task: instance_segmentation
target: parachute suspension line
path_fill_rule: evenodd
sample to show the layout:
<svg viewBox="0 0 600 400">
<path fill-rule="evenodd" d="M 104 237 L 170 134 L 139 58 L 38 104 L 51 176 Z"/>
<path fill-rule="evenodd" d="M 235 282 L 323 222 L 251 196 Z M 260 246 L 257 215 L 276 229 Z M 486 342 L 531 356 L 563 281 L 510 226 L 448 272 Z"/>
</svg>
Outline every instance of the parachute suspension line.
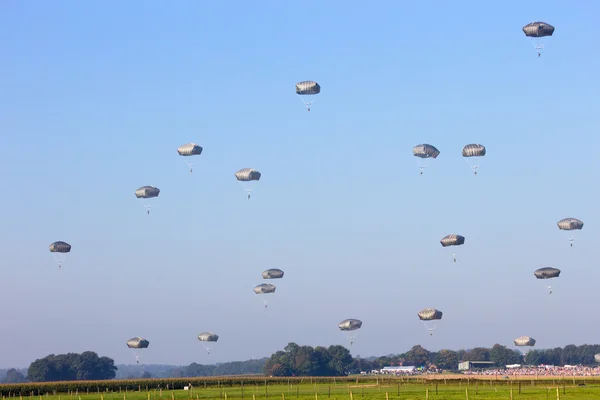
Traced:
<svg viewBox="0 0 600 400">
<path fill-rule="evenodd" d="M 416 162 L 419 168 L 421 177 L 423 175 L 424 171 L 428 166 L 428 162 L 426 160 L 428 159 L 425 159 L 417 158 Z"/>
<path fill-rule="evenodd" d="M 301 102 L 306 106 L 309 112 L 310 112 L 310 109 L 312 105 L 316 100 L 317 99 L 313 99 L 313 100 L 309 102 L 310 101 L 305 101 L 300 98 Z"/>
<path fill-rule="evenodd" d="M 150 204 L 147 204 L 143 207 L 146 209 L 147 213 L 148 216 L 150 213 L 150 209 L 152 208 Z"/>
<path fill-rule="evenodd" d="M 62 264 L 64 264 L 66 260 L 67 256 L 68 253 L 54 253 L 55 262 L 57 263 L 59 270 L 62 266 Z"/>
<path fill-rule="evenodd" d="M 426 322 L 426 321 L 421 320 L 422 323 L 426 330 L 429 332 L 430 336 L 433 336 L 433 334 L 437 326 L 435 323 L 431 328 Z"/>
<path fill-rule="evenodd" d="M 475 165 L 470 162 L 467 157 L 465 160 L 469 166 L 470 166 L 474 173 L 474 175 L 477 175 L 477 170 L 479 167 L 479 165 Z"/>
<path fill-rule="evenodd" d="M 247 194 L 247 199 L 249 200 L 251 196 L 252 187 L 248 188 L 242 184 L 242 181 L 238 181 L 238 182 L 242 188 Z"/>
<path fill-rule="evenodd" d="M 534 40 L 532 39 L 534 38 L 530 38 L 531 43 L 538 53 L 538 57 L 540 57 L 544 46 L 543 43 L 538 42 Z"/>
</svg>

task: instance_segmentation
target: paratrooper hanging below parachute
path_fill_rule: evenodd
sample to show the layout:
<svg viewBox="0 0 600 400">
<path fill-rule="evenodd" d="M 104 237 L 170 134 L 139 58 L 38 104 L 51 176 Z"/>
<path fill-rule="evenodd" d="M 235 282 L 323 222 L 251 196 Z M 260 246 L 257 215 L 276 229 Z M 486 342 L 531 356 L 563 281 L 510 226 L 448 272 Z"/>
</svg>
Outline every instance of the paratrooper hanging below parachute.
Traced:
<svg viewBox="0 0 600 400">
<path fill-rule="evenodd" d="M 59 269 L 61 268 L 62 264 L 66 261 L 67 255 L 71 250 L 71 245 L 65 242 L 61 241 L 57 241 L 49 245 L 50 252 L 54 254 L 54 257 Z"/>
<path fill-rule="evenodd" d="M 136 363 L 139 364 L 140 356 L 136 353 L 136 349 L 137 350 L 148 348 L 149 344 L 149 341 L 140 337 L 134 337 L 126 342 L 127 346 L 131 349 L 133 349 L 134 355 L 136 359 Z"/>
<path fill-rule="evenodd" d="M 198 335 L 198 339 L 202 344 L 209 355 L 210 353 L 212 348 L 207 345 L 203 344 L 206 343 L 213 343 L 213 346 L 218 341 L 219 337 L 219 336 L 212 332 L 204 332 Z"/>
<path fill-rule="evenodd" d="M 436 327 L 435 323 L 433 326 L 429 326 L 427 321 L 441 320 L 443 313 L 437 309 L 431 308 L 426 308 L 417 313 L 419 318 L 423 322 L 426 328 L 429 332 L 431 337 Z"/>
<path fill-rule="evenodd" d="M 276 286 L 272 284 L 263 283 L 256 286 L 253 288 L 255 294 L 274 294 L 276 290 Z M 264 308 L 266 309 L 268 306 L 267 301 L 264 301 Z"/>
<path fill-rule="evenodd" d="M 560 276 L 561 270 L 556 268 L 550 267 L 543 267 L 534 271 L 534 276 L 538 279 L 547 279 L 556 278 Z M 549 294 L 552 294 L 552 286 L 547 286 L 547 288 L 549 292 Z"/>
<path fill-rule="evenodd" d="M 544 46 L 542 39 L 543 37 L 552 36 L 555 30 L 553 26 L 544 22 L 538 22 L 540 21 L 527 24 L 522 29 L 526 36 L 530 38 L 534 47 L 538 53 L 538 57 L 540 57 Z"/>
<path fill-rule="evenodd" d="M 177 150 L 177 151 L 179 155 L 184 157 L 188 157 L 196 155 L 200 155 L 202 153 L 203 149 L 202 147 L 194 143 L 190 143 L 180 146 Z M 194 172 L 192 168 L 194 164 L 186 162 L 191 173 Z"/>
<path fill-rule="evenodd" d="M 135 191 L 135 194 L 137 198 L 142 198 L 147 199 L 159 197 L 160 189 L 157 188 L 152 186 L 142 186 Z M 149 215 L 151 207 L 148 203 L 144 207 L 146 208 L 147 212 L 148 216 Z"/>
<path fill-rule="evenodd" d="M 258 171 L 252 168 L 243 168 L 236 172 L 235 176 L 237 180 L 245 191 L 247 192 L 248 201 L 251 197 L 250 192 L 252 191 L 252 187 L 250 187 L 248 182 L 255 181 L 259 181 L 262 174 Z M 244 186 L 245 184 L 249 187 Z"/>
<path fill-rule="evenodd" d="M 360 329 L 362 326 L 362 321 L 355 319 L 346 319 L 344 320 L 338 324 L 338 328 L 343 332 L 351 332 Z M 347 340 L 349 341 L 351 346 L 352 346 L 355 338 L 355 334 L 354 334 L 347 336 Z"/>
<path fill-rule="evenodd" d="M 427 168 L 429 159 L 435 159 L 439 156 L 440 152 L 437 148 L 429 144 L 420 144 L 413 147 L 413 155 L 419 159 L 418 163 L 420 170 L 420 175 L 423 175 L 424 169 Z"/>
<path fill-rule="evenodd" d="M 317 82 L 313 81 L 302 81 L 295 84 L 296 94 L 309 97 L 312 101 L 305 101 L 301 99 L 303 103 L 307 107 L 309 112 L 313 103 L 316 99 L 316 95 L 320 93 L 321 87 Z"/>
<path fill-rule="evenodd" d="M 478 144 L 469 144 L 464 147 L 462 151 L 462 155 L 465 159 L 465 160 L 469 165 L 472 169 L 475 175 L 477 175 L 477 169 L 479 168 L 479 164 L 471 164 L 470 158 L 475 157 L 482 157 L 486 155 L 486 149 L 484 145 Z"/>
<path fill-rule="evenodd" d="M 465 241 L 465 237 L 457 234 L 450 234 L 441 239 L 440 242 L 443 247 L 463 245 Z M 455 263 L 456 261 L 456 254 L 453 254 L 453 259 Z"/>
<path fill-rule="evenodd" d="M 584 224 L 581 220 L 574 218 L 566 218 L 557 222 L 557 225 L 560 230 L 570 231 L 581 230 Z M 573 247 L 573 243 L 575 239 L 573 231 L 573 234 L 569 240 L 570 244 L 570 247 Z"/>
</svg>

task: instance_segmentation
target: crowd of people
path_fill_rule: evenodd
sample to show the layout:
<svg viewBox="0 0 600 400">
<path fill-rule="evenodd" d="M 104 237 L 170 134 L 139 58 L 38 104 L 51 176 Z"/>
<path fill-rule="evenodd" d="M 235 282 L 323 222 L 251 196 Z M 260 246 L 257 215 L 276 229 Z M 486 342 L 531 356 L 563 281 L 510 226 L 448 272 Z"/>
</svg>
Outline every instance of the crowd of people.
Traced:
<svg viewBox="0 0 600 400">
<path fill-rule="evenodd" d="M 466 375 L 507 376 L 600 376 L 600 366 L 591 367 L 578 365 L 576 366 L 557 366 L 541 365 L 539 366 L 534 366 L 510 368 L 475 370 L 462 371 Z"/>
</svg>

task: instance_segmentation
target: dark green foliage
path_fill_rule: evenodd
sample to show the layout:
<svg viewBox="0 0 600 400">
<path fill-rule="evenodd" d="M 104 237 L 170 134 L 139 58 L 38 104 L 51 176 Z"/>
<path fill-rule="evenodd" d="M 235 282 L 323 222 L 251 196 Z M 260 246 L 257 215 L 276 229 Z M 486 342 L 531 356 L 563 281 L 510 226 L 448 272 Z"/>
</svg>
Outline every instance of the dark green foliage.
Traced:
<svg viewBox="0 0 600 400">
<path fill-rule="evenodd" d="M 272 376 L 343 376 L 348 374 L 353 368 L 353 359 L 348 350 L 344 346 L 335 345 L 328 348 L 323 347 L 299 346 L 294 343 L 289 343 L 283 351 L 279 351 L 272 355 L 267 361 L 264 367 L 265 374 Z"/>
<path fill-rule="evenodd" d="M 116 368 L 113 360 L 107 357 L 100 357 L 94 352 L 88 351 L 81 354 L 72 353 L 56 355 L 52 354 L 44 358 L 35 361 L 29 366 L 27 379 L 32 382 L 62 381 L 85 380 L 93 380 L 114 379 Z"/>
</svg>

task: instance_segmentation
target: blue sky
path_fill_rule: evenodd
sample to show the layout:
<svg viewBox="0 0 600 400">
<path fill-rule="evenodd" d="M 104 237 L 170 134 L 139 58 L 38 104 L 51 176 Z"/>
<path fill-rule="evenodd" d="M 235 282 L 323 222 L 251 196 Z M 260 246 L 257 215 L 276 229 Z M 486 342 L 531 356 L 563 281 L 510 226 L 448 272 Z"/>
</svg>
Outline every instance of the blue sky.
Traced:
<svg viewBox="0 0 600 400">
<path fill-rule="evenodd" d="M 522 335 L 535 337 L 539 348 L 598 342 L 600 326 L 595 306 L 598 272 L 598 159 L 594 157 L 600 124 L 596 17 L 600 6 L 594 1 L 470 2 L 429 1 L 379 2 L 182 2 L 58 2 L 8 1 L 0 5 L 0 166 L 2 181 L 0 241 L 4 256 L 0 271 L 5 304 L 0 310 L 1 367 L 22 366 L 49 354 L 93 350 L 120 363 L 136 362 L 124 341 L 138 334 L 151 342 L 141 361 L 145 363 L 211 363 L 268 356 L 291 342 L 309 345 L 348 344 L 336 325 L 346 317 L 363 320 L 352 354 L 366 356 L 403 352 L 418 343 L 431 350 L 505 344 Z M 540 58 L 520 28 L 539 19 L 557 27 Z M 268 267 L 286 271 L 266 310 L 252 290 Z M 316 80 L 323 88 L 309 114 L 294 91 L 296 81 Z M 431 143 L 442 152 L 421 177 L 411 148 L 420 143 Z M 467 143 L 483 143 L 488 149 L 476 178 L 460 154 Z M 233 174 L 246 166 L 262 172 L 249 202 Z M 532 272 L 543 265 L 563 270 L 551 297 Z M 204 147 L 191 175 L 175 148 L 192 141 Z M 586 222 L 572 249 L 568 244 L 569 234 L 556 228 L 557 220 L 573 216 Z M 415 313 L 428 306 L 445 312 L 431 338 Z M 161 188 L 149 217 L 133 191 L 144 184 Z M 58 239 L 74 246 L 63 268 L 59 271 L 47 246 Z M 195 336 L 209 330 L 221 336 L 215 350 L 208 356 Z M 465 246 L 442 249 L 439 239 L 452 232 L 466 236 Z"/>
</svg>

